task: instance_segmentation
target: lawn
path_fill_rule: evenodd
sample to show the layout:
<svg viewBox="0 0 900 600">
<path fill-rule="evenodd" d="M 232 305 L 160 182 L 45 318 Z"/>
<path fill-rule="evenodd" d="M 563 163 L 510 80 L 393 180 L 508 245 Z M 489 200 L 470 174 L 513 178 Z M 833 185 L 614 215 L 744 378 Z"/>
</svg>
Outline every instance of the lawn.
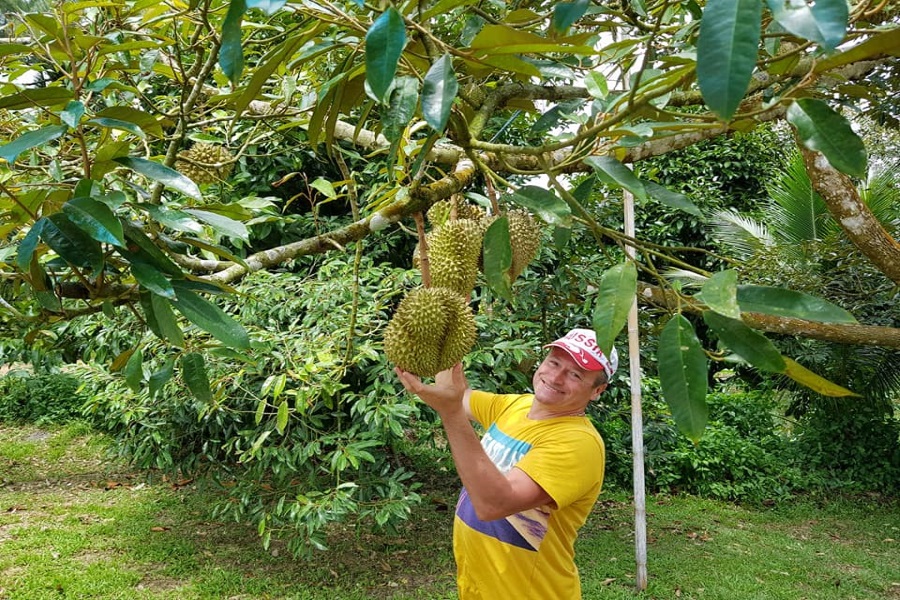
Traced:
<svg viewBox="0 0 900 600">
<path fill-rule="evenodd" d="M 332 531 L 329 550 L 304 560 L 291 557 L 277 541 L 266 552 L 252 527 L 210 519 L 213 492 L 196 482 L 163 480 L 101 461 L 105 440 L 78 426 L 50 429 L 0 427 L 0 599 L 252 599 L 333 600 L 455 598 L 450 537 L 452 514 L 442 502 L 423 504 L 399 531 L 391 535 L 347 528 Z M 875 497 L 805 498 L 774 506 L 748 507 L 684 496 L 652 496 L 648 498 L 648 589 L 639 594 L 634 591 L 635 566 L 632 535 L 632 509 L 627 492 L 611 490 L 603 495 L 577 543 L 585 598 L 860 600 L 900 599 L 900 503 Z M 438 490 L 434 497 L 452 496 L 452 490 Z"/>
</svg>

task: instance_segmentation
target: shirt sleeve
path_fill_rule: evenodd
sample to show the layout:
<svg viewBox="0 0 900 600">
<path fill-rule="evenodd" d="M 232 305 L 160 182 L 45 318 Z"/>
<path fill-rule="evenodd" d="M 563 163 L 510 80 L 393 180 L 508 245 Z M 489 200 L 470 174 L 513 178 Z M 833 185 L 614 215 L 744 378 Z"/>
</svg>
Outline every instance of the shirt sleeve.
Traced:
<svg viewBox="0 0 900 600">
<path fill-rule="evenodd" d="M 499 418 L 503 411 L 519 398 L 519 395 L 496 394 L 482 391 L 472 390 L 469 399 L 469 407 L 472 415 L 479 424 L 486 429 Z"/>
<path fill-rule="evenodd" d="M 562 428 L 547 437 L 545 442 L 536 444 L 515 466 L 527 474 L 551 496 L 559 509 L 565 507 L 583 497 L 589 490 L 602 488 L 605 466 L 605 451 L 602 439 L 580 428 Z"/>
</svg>

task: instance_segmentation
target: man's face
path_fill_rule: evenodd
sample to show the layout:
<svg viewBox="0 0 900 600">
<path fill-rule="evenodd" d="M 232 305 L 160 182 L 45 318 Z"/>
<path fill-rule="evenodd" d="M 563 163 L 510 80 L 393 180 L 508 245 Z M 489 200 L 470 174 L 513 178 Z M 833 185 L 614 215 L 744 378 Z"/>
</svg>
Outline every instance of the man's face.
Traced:
<svg viewBox="0 0 900 600">
<path fill-rule="evenodd" d="M 563 350 L 553 347 L 547 356 L 538 367 L 533 377 L 533 384 L 536 401 L 560 411 L 581 410 L 605 388 L 607 384 L 595 385 L 598 373 L 582 369 L 571 356 Z"/>
</svg>

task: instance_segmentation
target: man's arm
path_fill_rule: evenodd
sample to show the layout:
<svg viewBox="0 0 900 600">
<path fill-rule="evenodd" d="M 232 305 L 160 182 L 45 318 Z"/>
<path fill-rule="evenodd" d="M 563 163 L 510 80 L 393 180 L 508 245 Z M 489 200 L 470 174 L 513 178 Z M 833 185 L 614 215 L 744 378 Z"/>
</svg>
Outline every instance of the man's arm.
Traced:
<svg viewBox="0 0 900 600">
<path fill-rule="evenodd" d="M 434 385 L 424 385 L 419 377 L 401 370 L 395 369 L 405 388 L 418 396 L 439 414 L 447 436 L 456 469 L 479 518 L 486 521 L 498 519 L 524 510 L 554 503 L 550 495 L 523 471 L 513 468 L 505 475 L 495 466 L 484 450 L 470 420 L 471 416 L 468 404 L 470 393 L 461 365 L 457 364 L 453 369 L 437 374 Z"/>
</svg>

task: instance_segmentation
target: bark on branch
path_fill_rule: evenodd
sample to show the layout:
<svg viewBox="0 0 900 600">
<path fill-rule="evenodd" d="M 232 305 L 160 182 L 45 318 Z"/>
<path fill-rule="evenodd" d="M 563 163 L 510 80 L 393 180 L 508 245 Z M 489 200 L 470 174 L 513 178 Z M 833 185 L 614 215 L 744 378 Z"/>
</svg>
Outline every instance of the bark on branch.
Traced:
<svg viewBox="0 0 900 600">
<path fill-rule="evenodd" d="M 777 316 L 759 313 L 743 312 L 741 318 L 744 323 L 755 330 L 844 344 L 873 346 L 889 348 L 900 348 L 900 329 L 896 328 L 858 324 L 844 324 L 824 323 L 789 317 Z M 641 304 L 672 310 L 680 309 L 691 314 L 701 314 L 705 308 L 699 303 L 686 302 L 683 297 L 676 299 L 674 293 L 668 292 L 657 286 L 644 282 L 638 282 L 638 297 Z"/>
<path fill-rule="evenodd" d="M 896 284 L 900 286 L 900 244 L 893 238 L 876 218 L 860 196 L 855 185 L 851 179 L 833 167 L 821 153 L 810 150 L 798 143 L 814 189 L 823 199 L 829 210 L 853 244 L 883 273 Z"/>
</svg>

